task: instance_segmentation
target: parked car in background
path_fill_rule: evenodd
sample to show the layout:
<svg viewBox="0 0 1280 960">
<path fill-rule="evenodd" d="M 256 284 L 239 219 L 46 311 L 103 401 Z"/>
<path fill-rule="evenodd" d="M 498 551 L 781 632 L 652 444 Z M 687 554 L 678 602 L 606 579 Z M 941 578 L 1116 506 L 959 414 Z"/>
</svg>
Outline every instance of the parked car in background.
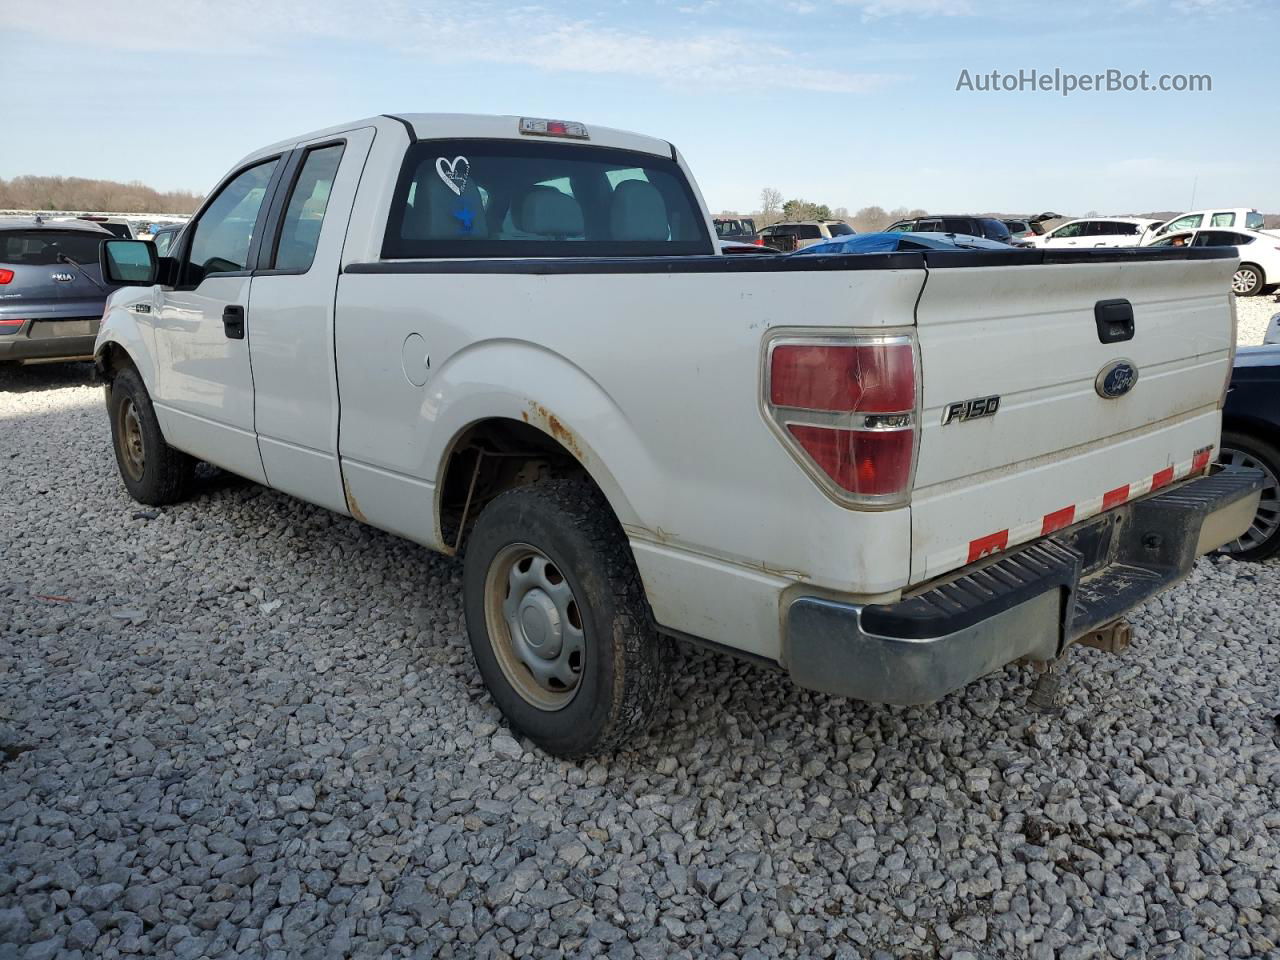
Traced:
<svg viewBox="0 0 1280 960">
<path fill-rule="evenodd" d="M 1241 261 L 1232 278 L 1231 289 L 1237 296 L 1256 296 L 1280 284 L 1280 236 L 1253 230 L 1202 229 L 1191 231 L 1178 231 L 1148 242 L 1146 246 L 1235 247 Z"/>
<path fill-rule="evenodd" d="M 1012 242 L 1016 243 L 1021 240 L 1044 234 L 1046 230 L 1044 225 L 1047 221 L 1058 219 L 1061 215 L 1051 212 L 1044 212 L 1033 217 L 1025 218 L 1005 219 L 1001 221 L 1010 231 Z"/>
<path fill-rule="evenodd" d="M 1226 465 L 1251 467 L 1264 471 L 1266 480 L 1253 523 L 1241 537 L 1224 545 L 1221 551 L 1242 560 L 1263 560 L 1280 552 L 1280 346 L 1241 347 L 1236 354 L 1232 376 L 1223 412 L 1223 433 L 1218 461 Z"/>
<path fill-rule="evenodd" d="M 950 233 L 981 237 L 1005 243 L 1010 243 L 1011 231 L 1000 219 L 990 217 L 959 215 L 932 215 L 924 217 L 907 219 L 899 221 L 886 228 L 886 232 L 931 233 Z"/>
<path fill-rule="evenodd" d="M 156 246 L 157 256 L 167 256 L 175 240 L 185 224 L 167 224 L 158 227 L 152 235 L 152 239 Z"/>
<path fill-rule="evenodd" d="M 38 217 L 0 217 L 0 362 L 86 358 L 91 356 L 110 285 L 102 283 L 99 262 L 100 243 L 114 235 L 97 224 L 76 219 L 48 220 Z"/>
<path fill-rule="evenodd" d="M 1211 208 L 1182 214 L 1158 224 L 1149 231 L 1149 239 L 1155 239 L 1171 233 L 1206 228 L 1239 228 L 1253 230 L 1262 230 L 1264 226 L 1264 217 L 1257 209 L 1237 208 Z"/>
<path fill-rule="evenodd" d="M 1040 248 L 1075 248 L 1139 246 L 1150 228 L 1156 221 L 1143 218 L 1111 217 L 1098 217 L 1070 220 L 1039 236 L 1024 239 L 1019 245 Z"/>
<path fill-rule="evenodd" d="M 854 229 L 842 220 L 809 220 L 807 221 L 787 221 L 774 224 L 760 231 L 761 242 L 784 252 L 790 252 L 835 237 L 855 234 Z"/>
<path fill-rule="evenodd" d="M 135 233 L 131 224 L 127 219 L 119 217 L 110 217 L 98 215 L 81 215 L 74 219 L 98 224 L 116 237 L 130 239 L 134 237 Z"/>
<path fill-rule="evenodd" d="M 754 243 L 759 242 L 759 238 L 754 220 L 749 218 L 715 218 L 713 222 L 718 239 Z"/>
</svg>

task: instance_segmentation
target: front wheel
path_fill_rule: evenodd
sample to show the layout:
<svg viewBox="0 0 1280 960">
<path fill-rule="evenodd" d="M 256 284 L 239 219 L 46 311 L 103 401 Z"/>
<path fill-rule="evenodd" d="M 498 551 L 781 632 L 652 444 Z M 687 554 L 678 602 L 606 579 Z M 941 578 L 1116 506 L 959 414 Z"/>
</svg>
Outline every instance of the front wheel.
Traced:
<svg viewBox="0 0 1280 960">
<path fill-rule="evenodd" d="M 1265 277 L 1261 268 L 1251 263 L 1241 263 L 1232 278 L 1231 285 L 1233 293 L 1238 296 L 1254 296 L 1261 293 L 1265 285 Z"/>
<path fill-rule="evenodd" d="M 1220 552 L 1239 560 L 1260 561 L 1275 555 L 1280 549 L 1280 450 L 1271 444 L 1253 436 L 1232 431 L 1223 431 L 1219 462 L 1225 465 L 1261 469 L 1266 477 L 1257 512 L 1251 525 L 1240 538 L 1222 546 Z"/>
<path fill-rule="evenodd" d="M 164 438 L 148 393 L 139 375 L 132 368 L 119 371 L 110 385 L 107 400 L 113 444 L 120 475 L 130 495 L 138 502 L 149 505 L 165 505 L 178 502 L 186 497 L 193 479 L 196 460 L 168 445 Z"/>
<path fill-rule="evenodd" d="M 486 686 L 512 727 L 555 756 L 574 758 L 612 751 L 648 727 L 668 694 L 672 643 L 655 630 L 627 539 L 604 498 L 585 482 L 557 479 L 543 481 L 502 494 L 483 510 L 469 538 L 464 565 L 464 600 L 469 641 Z"/>
</svg>

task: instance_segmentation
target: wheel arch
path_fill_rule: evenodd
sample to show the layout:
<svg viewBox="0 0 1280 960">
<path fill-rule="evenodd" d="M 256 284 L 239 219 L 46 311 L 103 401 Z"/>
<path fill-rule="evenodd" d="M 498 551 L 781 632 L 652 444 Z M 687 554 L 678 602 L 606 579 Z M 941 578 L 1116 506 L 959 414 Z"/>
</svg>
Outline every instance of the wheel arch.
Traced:
<svg viewBox="0 0 1280 960">
<path fill-rule="evenodd" d="M 475 418 L 455 431 L 444 449 L 436 486 L 435 521 L 442 542 L 451 550 L 458 550 L 483 506 L 503 492 L 549 477 L 575 477 L 597 489 L 620 523 L 627 523 L 635 511 L 615 477 L 587 441 L 563 420 L 540 405 L 533 403 L 517 417 L 508 412 Z"/>
</svg>

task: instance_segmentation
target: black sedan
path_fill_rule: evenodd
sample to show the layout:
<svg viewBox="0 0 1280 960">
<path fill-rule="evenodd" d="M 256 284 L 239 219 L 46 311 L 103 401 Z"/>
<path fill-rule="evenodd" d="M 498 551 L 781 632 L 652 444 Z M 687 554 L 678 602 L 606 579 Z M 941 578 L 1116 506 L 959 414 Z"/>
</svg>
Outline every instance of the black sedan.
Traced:
<svg viewBox="0 0 1280 960">
<path fill-rule="evenodd" d="M 1241 348 L 1238 352 L 1224 411 L 1220 461 L 1225 464 L 1255 467 L 1265 471 L 1267 481 L 1253 525 L 1240 539 L 1224 546 L 1221 551 L 1240 560 L 1264 560 L 1280 551 L 1280 344 Z"/>
</svg>

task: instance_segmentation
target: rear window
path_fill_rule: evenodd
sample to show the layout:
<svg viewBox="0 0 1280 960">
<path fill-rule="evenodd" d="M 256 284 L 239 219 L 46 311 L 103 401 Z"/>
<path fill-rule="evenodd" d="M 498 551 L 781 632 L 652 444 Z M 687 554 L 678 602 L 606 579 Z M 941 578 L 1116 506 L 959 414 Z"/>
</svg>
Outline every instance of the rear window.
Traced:
<svg viewBox="0 0 1280 960">
<path fill-rule="evenodd" d="M 834 236 L 838 236 L 851 235 L 855 232 L 848 224 L 842 223 L 828 224 L 829 235 Z"/>
<path fill-rule="evenodd" d="M 58 231 L 42 229 L 38 230 L 0 232 L 0 263 L 46 266 L 58 263 L 58 254 L 62 253 L 81 264 L 98 262 L 98 252 L 101 241 L 110 238 L 106 235 L 87 231 Z"/>
<path fill-rule="evenodd" d="M 393 201 L 382 251 L 383 258 L 430 258 L 651 256 L 709 254 L 713 251 L 704 221 L 685 177 L 670 158 L 600 147 L 538 142 L 488 140 L 423 141 L 408 149 Z"/>
<path fill-rule="evenodd" d="M 1246 214 L 1245 227 L 1248 229 L 1259 230 L 1263 229 L 1265 221 L 1264 216 L 1255 211 L 1251 211 Z"/>
</svg>

